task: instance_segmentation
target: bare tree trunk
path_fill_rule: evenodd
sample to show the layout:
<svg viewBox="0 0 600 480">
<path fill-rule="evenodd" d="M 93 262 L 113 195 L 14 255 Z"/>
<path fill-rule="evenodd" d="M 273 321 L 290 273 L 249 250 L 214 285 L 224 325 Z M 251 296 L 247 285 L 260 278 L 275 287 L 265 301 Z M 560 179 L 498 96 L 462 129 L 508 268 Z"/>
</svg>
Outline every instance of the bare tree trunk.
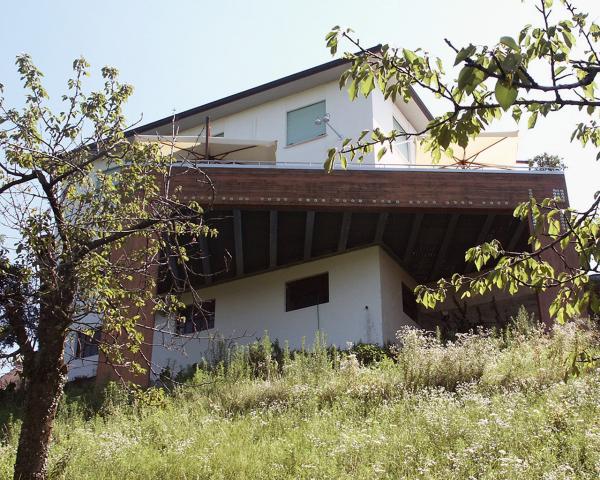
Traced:
<svg viewBox="0 0 600 480">
<path fill-rule="evenodd" d="M 47 461 L 52 430 L 54 421 L 66 378 L 66 371 L 63 360 L 63 341 L 59 339 L 53 345 L 35 352 L 26 381 L 25 390 L 25 409 L 14 470 L 14 480 L 44 480 L 47 476 Z M 24 363 L 24 374 L 27 370 L 28 366 Z"/>
</svg>

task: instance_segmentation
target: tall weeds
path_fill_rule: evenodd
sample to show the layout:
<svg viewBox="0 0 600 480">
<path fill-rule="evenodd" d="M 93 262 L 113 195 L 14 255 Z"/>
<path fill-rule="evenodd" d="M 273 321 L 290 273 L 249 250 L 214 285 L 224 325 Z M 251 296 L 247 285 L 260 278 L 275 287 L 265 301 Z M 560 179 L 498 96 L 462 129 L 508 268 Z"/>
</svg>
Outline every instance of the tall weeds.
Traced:
<svg viewBox="0 0 600 480">
<path fill-rule="evenodd" d="M 53 479 L 118 479 L 363 478 L 419 478 L 423 479 L 478 478 L 563 479 L 600 477 L 600 376 L 596 365 L 576 363 L 584 350 L 597 355 L 597 334 L 590 326 L 564 325 L 545 333 L 524 311 L 504 331 L 481 331 L 459 336 L 451 341 L 412 328 L 399 331 L 397 344 L 387 356 L 383 350 L 364 346 L 344 351 L 326 346 L 326 339 L 319 335 L 313 344 L 294 353 L 265 336 L 252 345 L 220 350 L 220 355 L 164 383 L 168 387 L 131 391 L 111 383 L 101 395 L 69 394 L 61 406 L 50 459 Z M 18 416 L 8 415 L 0 429 L 0 479 L 9 477 L 15 452 L 19 426 Z"/>
</svg>

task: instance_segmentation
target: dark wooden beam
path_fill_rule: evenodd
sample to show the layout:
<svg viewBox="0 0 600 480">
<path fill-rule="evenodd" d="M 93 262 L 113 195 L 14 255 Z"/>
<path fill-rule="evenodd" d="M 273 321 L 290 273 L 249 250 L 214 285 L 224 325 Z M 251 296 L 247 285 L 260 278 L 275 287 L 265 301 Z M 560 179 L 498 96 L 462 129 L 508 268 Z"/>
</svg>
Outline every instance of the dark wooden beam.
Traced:
<svg viewBox="0 0 600 480">
<path fill-rule="evenodd" d="M 389 214 L 388 212 L 383 212 L 379 214 L 374 240 L 374 243 L 380 243 L 382 242 Z"/>
<path fill-rule="evenodd" d="M 442 240 L 440 248 L 438 251 L 435 262 L 432 269 L 430 277 L 431 280 L 437 280 L 444 260 L 446 258 L 447 250 L 454 236 L 456 228 L 460 215 L 454 213 L 451 217 Z"/>
<path fill-rule="evenodd" d="M 312 248 L 314 228 L 315 218 L 315 211 L 307 211 L 306 214 L 305 240 L 304 243 L 304 260 L 309 260 L 312 255 Z"/>
<path fill-rule="evenodd" d="M 410 234 L 406 249 L 403 256 L 403 263 L 406 265 L 409 260 L 413 250 L 416 244 L 420 230 L 424 214 L 418 213 L 414 215 L 413 220 L 411 226 Z"/>
<path fill-rule="evenodd" d="M 236 271 L 236 275 L 243 275 L 244 271 L 243 243 L 242 228 L 242 215 L 240 209 L 234 209 L 233 212 L 234 234 L 235 255 Z"/>
<path fill-rule="evenodd" d="M 509 242 L 506 247 L 507 251 L 513 251 L 518 241 L 522 235 L 524 230 L 527 225 L 527 221 L 519 220 L 519 225 L 518 225 Z"/>
<path fill-rule="evenodd" d="M 492 226 L 496 218 L 496 214 L 489 214 L 486 218 L 476 240 L 475 246 L 481 245 L 482 243 L 486 241 Z M 474 263 L 469 263 L 465 269 L 465 273 L 470 273 L 474 271 L 475 267 Z"/>
<path fill-rule="evenodd" d="M 202 252 L 202 266 L 203 274 L 206 284 L 212 284 L 212 273 L 210 259 L 210 253 L 207 240 L 205 236 L 201 236 L 199 241 Z"/>
<path fill-rule="evenodd" d="M 351 224 L 352 212 L 344 212 L 341 226 L 340 231 L 340 235 L 338 243 L 338 253 L 346 249 Z"/>
<path fill-rule="evenodd" d="M 278 234 L 277 236 L 278 228 L 278 212 L 275 210 L 271 210 L 269 220 L 269 267 L 272 268 L 277 266 L 277 256 Z"/>
</svg>

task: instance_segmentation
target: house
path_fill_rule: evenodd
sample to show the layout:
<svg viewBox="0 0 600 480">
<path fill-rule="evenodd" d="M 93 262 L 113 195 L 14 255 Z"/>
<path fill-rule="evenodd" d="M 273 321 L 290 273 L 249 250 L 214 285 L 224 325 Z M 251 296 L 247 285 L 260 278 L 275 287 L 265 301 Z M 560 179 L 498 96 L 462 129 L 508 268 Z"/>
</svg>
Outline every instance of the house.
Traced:
<svg viewBox="0 0 600 480">
<path fill-rule="evenodd" d="M 21 385 L 21 381 L 22 367 L 19 363 L 12 368 L 12 369 L 5 373 L 0 376 L 0 391 L 5 390 L 12 388 L 18 389 Z"/>
<path fill-rule="evenodd" d="M 214 184 L 217 193 L 207 219 L 220 231 L 217 238 L 201 240 L 202 259 L 193 285 L 203 302 L 201 308 L 188 308 L 185 325 L 159 315 L 141 327 L 146 338 L 139 358 L 150 359 L 153 367 L 139 382 L 150 383 L 163 368 L 178 370 L 201 359 L 213 348 L 216 337 L 247 343 L 267 333 L 296 349 L 322 331 L 329 342 L 343 347 L 349 342 L 393 343 L 396 331 L 404 326 L 465 328 L 476 323 L 493 324 L 507 320 L 523 304 L 546 322 L 551 292 L 540 294 L 523 290 L 514 298 L 502 291 L 466 302 L 451 299 L 429 312 L 416 304 L 412 288 L 453 273 L 469 271 L 464 261 L 465 249 L 496 237 L 510 249 L 526 249 L 529 225 L 512 217 L 513 207 L 529 198 L 560 197 L 567 201 L 565 179 L 562 171 L 533 171 L 516 160 L 518 136 L 515 132 L 485 133 L 456 158 L 436 166 L 414 140 L 403 141 L 376 162 L 377 149 L 358 164 L 327 174 L 322 170 L 327 151 L 346 137 L 356 138 L 362 130 L 421 131 L 432 117 L 416 93 L 409 102 L 385 100 L 379 92 L 352 102 L 337 83 L 347 64 L 342 60 L 336 60 L 178 114 L 175 118 L 178 134 L 175 146 L 181 153 L 192 147 L 206 153 L 202 165 Z M 110 367 L 99 362 L 93 338 L 81 337 L 70 346 L 70 378 L 97 375 L 102 380 L 111 376 Z M 131 131 L 137 141 L 165 141 L 172 133 L 172 116 Z M 207 203 L 211 193 L 191 175 L 182 179 L 183 196 Z M 183 293 L 182 300 L 191 303 L 191 293 Z M 210 117 L 210 136 L 206 127 Z"/>
</svg>

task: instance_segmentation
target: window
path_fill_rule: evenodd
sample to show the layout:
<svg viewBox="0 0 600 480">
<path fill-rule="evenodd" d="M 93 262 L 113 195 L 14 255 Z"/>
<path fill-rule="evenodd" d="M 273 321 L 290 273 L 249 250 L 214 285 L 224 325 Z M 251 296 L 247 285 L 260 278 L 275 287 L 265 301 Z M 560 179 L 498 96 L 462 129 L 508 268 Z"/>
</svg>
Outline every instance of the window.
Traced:
<svg viewBox="0 0 600 480">
<path fill-rule="evenodd" d="M 417 304 L 415 296 L 413 291 L 414 290 L 402 283 L 402 297 L 403 309 L 404 313 L 408 315 L 413 321 L 417 321 L 418 313 Z"/>
<path fill-rule="evenodd" d="M 76 341 L 75 356 L 77 358 L 85 358 L 93 356 L 98 355 L 98 346 L 100 341 L 101 335 L 101 331 L 96 329 L 92 335 L 88 335 L 82 332 L 77 333 Z"/>
<path fill-rule="evenodd" d="M 185 319 L 185 321 L 177 321 L 176 326 L 176 333 L 182 335 L 192 334 L 198 332 L 214 328 L 215 320 L 215 299 L 203 301 L 200 306 L 199 304 L 188 305 L 184 310 L 182 315 Z"/>
<path fill-rule="evenodd" d="M 287 145 L 292 145 L 323 136 L 326 134 L 326 125 L 323 121 L 318 126 L 315 122 L 315 120 L 324 116 L 326 112 L 325 100 L 317 103 L 294 110 L 287 113 Z"/>
<path fill-rule="evenodd" d="M 405 136 L 406 132 L 405 130 L 394 116 L 393 119 L 393 129 L 402 135 L 398 136 L 396 142 L 399 142 L 395 146 L 401 154 L 405 157 L 406 161 L 410 161 L 410 145 L 408 142 L 408 137 Z"/>
<path fill-rule="evenodd" d="M 324 273 L 318 275 L 293 281 L 286 283 L 286 311 L 291 311 L 329 302 L 329 294 L 328 273 Z"/>
</svg>

